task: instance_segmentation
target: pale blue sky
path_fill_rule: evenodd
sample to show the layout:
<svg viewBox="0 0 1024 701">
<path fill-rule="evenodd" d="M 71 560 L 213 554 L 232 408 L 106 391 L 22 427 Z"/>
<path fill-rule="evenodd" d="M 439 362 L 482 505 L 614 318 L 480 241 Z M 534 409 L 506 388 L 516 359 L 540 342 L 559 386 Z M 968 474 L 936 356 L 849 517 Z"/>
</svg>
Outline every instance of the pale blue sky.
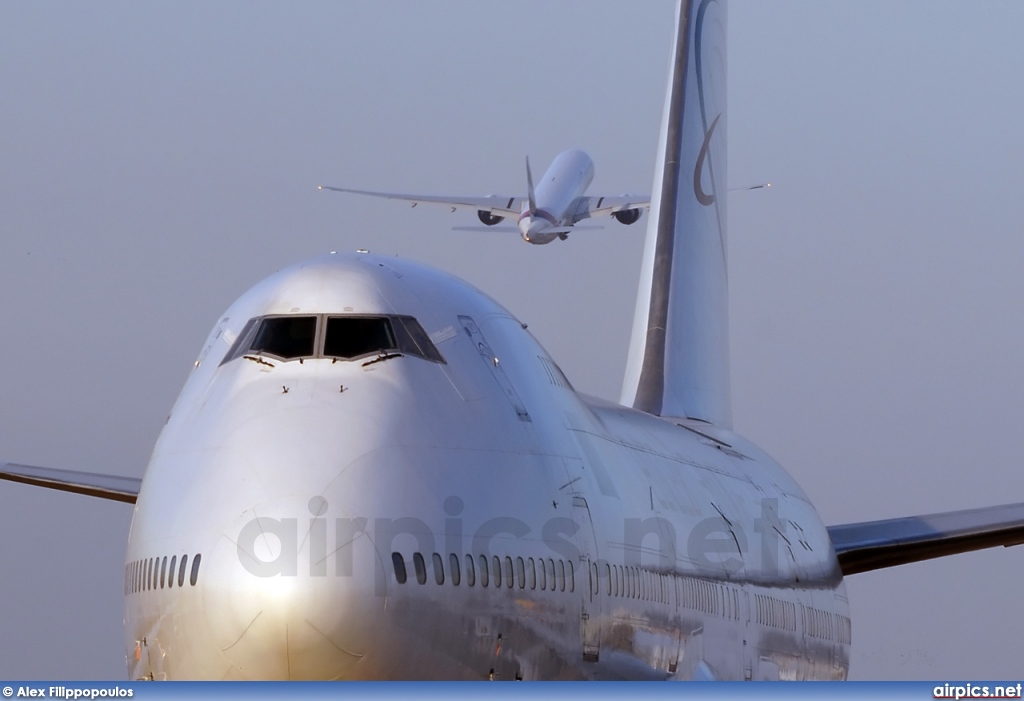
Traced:
<svg viewBox="0 0 1024 701">
<path fill-rule="evenodd" d="M 0 6 L 0 279 L 4 369 L 0 374 L 0 459 L 138 476 L 186 373 L 215 319 L 247 287 L 280 267 L 325 251 L 364 248 L 430 262 L 470 280 L 522 317 L 581 391 L 617 399 L 635 296 L 644 227 L 610 226 L 548 246 L 530 247 L 513 235 L 451 232 L 449 226 L 475 223 L 443 211 L 317 192 L 316 183 L 457 194 L 520 193 L 524 156 L 542 167 L 562 148 L 583 147 L 597 163 L 592 189 L 614 194 L 649 189 L 671 36 L 672 0 L 424 3 L 347 0 L 343 3 L 5 3 Z M 729 208 L 735 427 L 774 455 L 806 489 L 827 524 L 1024 500 L 1024 293 L 1024 131 L 1021 3 L 731 1 L 730 12 L 730 179 L 735 186 L 772 179 L 773 190 L 734 194 Z M 128 506 L 0 484 L 0 677 L 122 678 L 121 585 Z M 1011 678 L 1024 667 L 1024 612 L 1017 604 L 1024 549 L 999 549 L 850 578 L 854 639 L 852 678 Z"/>
</svg>

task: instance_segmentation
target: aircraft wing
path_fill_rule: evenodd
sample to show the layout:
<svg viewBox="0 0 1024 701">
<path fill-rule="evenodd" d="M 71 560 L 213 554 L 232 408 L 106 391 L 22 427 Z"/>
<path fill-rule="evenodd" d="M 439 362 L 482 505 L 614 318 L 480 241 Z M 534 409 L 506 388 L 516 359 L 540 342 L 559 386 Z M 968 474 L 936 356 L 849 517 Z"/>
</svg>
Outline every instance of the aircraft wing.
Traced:
<svg viewBox="0 0 1024 701">
<path fill-rule="evenodd" d="M 141 479 L 119 476 L 31 466 L 9 463 L 0 463 L 0 479 L 76 493 L 127 503 L 135 503 L 141 484 Z"/>
<path fill-rule="evenodd" d="M 402 200 L 410 202 L 415 206 L 422 203 L 426 204 L 446 206 L 453 210 L 463 208 L 487 211 L 492 214 L 507 217 L 518 217 L 522 210 L 522 205 L 526 198 L 521 196 L 492 195 L 484 197 L 439 196 L 396 193 L 360 190 L 320 185 L 318 189 L 377 197 Z"/>
<path fill-rule="evenodd" d="M 634 209 L 647 209 L 650 205 L 650 195 L 620 195 L 618 196 L 590 196 L 582 198 L 575 217 L 577 221 L 586 218 L 591 218 L 603 216 L 609 216 L 619 211 Z"/>
<path fill-rule="evenodd" d="M 827 529 L 836 551 L 843 574 L 847 575 L 1001 545 L 1007 547 L 1024 543 L 1024 503 L 832 526 Z"/>
</svg>

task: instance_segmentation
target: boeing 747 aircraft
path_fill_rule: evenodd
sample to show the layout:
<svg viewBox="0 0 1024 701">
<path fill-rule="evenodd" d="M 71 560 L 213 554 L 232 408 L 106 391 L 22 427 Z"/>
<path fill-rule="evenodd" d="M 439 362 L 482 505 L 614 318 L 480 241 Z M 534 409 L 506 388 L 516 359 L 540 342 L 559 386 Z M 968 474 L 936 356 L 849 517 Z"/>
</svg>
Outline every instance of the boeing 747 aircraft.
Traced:
<svg viewBox="0 0 1024 701">
<path fill-rule="evenodd" d="M 494 227 L 508 217 L 518 217 L 518 230 L 525 241 L 534 244 L 546 244 L 556 239 L 565 240 L 577 223 L 585 219 L 611 215 L 620 223 L 630 225 L 638 221 L 644 209 L 650 207 L 649 197 L 632 195 L 586 197 L 585 192 L 594 177 L 594 165 L 589 156 L 580 149 L 563 151 L 554 159 L 535 191 L 529 160 L 526 160 L 527 196 L 492 195 L 484 197 L 469 197 L 416 195 L 358 190 L 320 185 L 321 189 L 409 201 L 415 206 L 421 203 L 436 204 L 451 207 L 452 211 L 462 208 L 476 209 L 479 220 L 487 227 Z M 484 227 L 457 227 L 462 230 L 478 230 Z"/>
<path fill-rule="evenodd" d="M 620 402 L 603 402 L 577 392 L 551 356 L 512 313 L 466 282 L 418 263 L 364 253 L 325 255 L 294 265 L 258 283 L 219 316 L 169 417 L 142 480 L 13 464 L 0 468 L 2 478 L 134 504 L 133 519 L 123 570 L 125 660 L 132 679 L 843 679 L 848 672 L 852 627 L 844 578 L 864 571 L 1024 540 L 1024 504 L 826 527 L 805 493 L 771 456 L 733 431 L 730 392 L 725 237 L 726 173 L 725 2 L 680 0 L 630 353 Z"/>
</svg>

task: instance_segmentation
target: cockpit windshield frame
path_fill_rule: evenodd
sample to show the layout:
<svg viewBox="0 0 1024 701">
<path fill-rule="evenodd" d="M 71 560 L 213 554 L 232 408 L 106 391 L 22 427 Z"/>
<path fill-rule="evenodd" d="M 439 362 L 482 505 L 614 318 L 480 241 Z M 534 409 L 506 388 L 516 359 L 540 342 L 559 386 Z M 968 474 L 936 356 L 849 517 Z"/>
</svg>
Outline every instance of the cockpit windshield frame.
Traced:
<svg viewBox="0 0 1024 701">
<path fill-rule="evenodd" d="M 268 314 L 248 320 L 222 361 L 222 365 L 242 356 L 268 357 L 282 362 L 301 361 L 311 359 L 329 359 L 335 362 L 354 361 L 376 356 L 393 355 L 407 355 L 446 365 L 445 360 L 417 320 L 413 316 L 390 314 L 307 314 Z M 304 327 L 303 319 L 314 324 L 312 336 Z"/>
</svg>

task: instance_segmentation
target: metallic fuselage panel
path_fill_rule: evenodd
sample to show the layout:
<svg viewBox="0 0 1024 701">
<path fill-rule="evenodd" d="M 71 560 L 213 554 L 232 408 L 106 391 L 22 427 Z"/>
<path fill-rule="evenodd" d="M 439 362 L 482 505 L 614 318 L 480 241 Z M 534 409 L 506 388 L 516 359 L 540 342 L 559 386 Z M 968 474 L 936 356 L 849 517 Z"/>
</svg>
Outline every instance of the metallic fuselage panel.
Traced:
<svg viewBox="0 0 1024 701">
<path fill-rule="evenodd" d="M 125 644 L 130 677 L 164 679 L 845 679 L 849 656 L 849 614 L 842 577 L 826 530 L 803 492 L 771 458 L 737 435 L 703 424 L 659 418 L 576 394 L 549 355 L 509 312 L 467 284 L 440 272 L 396 259 L 357 254 L 324 256 L 283 271 L 254 287 L 229 309 L 215 328 L 156 445 L 135 510 L 126 559 Z M 431 336 L 447 364 L 406 356 L 383 359 L 281 361 L 268 358 L 221 361 L 248 319 L 264 314 L 411 314 Z M 150 573 L 183 556 L 202 556 L 195 585 Z M 404 562 L 406 582 L 397 581 L 393 552 Z"/>
</svg>

